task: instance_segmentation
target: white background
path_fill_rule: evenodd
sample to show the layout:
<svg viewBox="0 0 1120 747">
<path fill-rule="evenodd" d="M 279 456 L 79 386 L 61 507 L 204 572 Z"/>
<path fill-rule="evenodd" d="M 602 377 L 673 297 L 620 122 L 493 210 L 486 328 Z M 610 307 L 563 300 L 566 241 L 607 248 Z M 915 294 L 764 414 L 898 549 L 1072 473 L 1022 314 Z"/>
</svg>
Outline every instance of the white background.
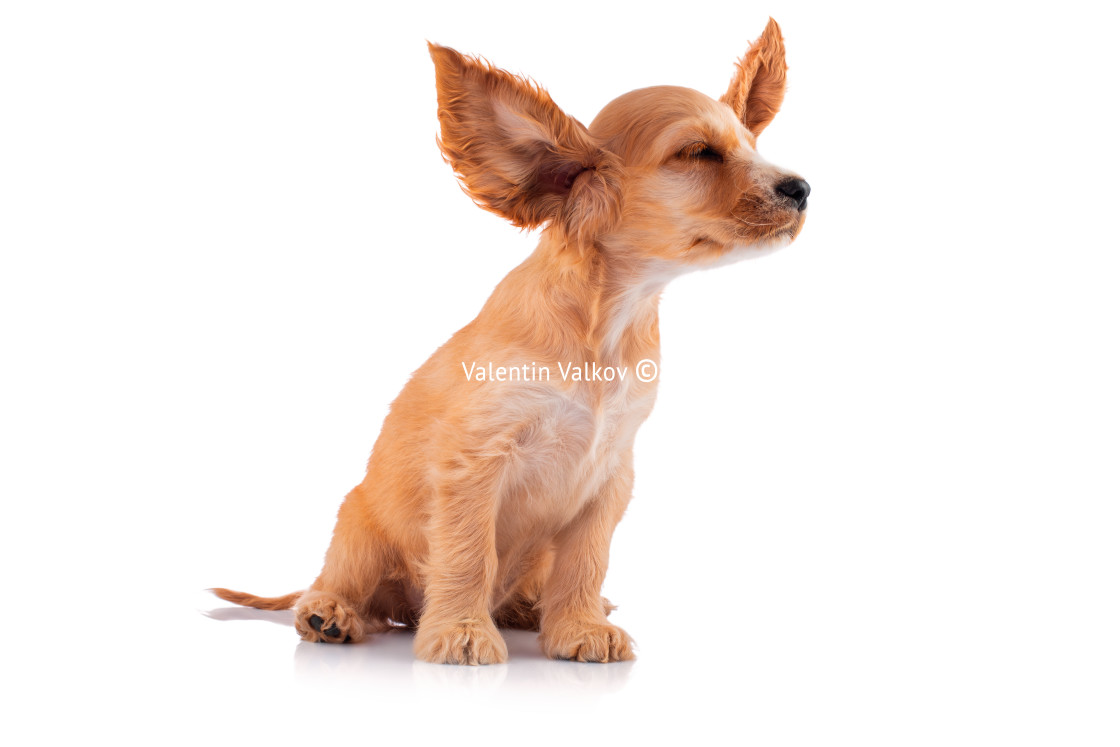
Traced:
<svg viewBox="0 0 1120 747">
<path fill-rule="evenodd" d="M 412 744 L 670 742 L 787 745 L 1106 745 L 1120 741 L 1120 474 L 1120 382 L 1114 24 L 1101 3 L 783 3 L 397 5 L 223 1 L 219 2 L 6 3 L 0 11 L 0 297 L 4 615 L 6 627 L 4 730 L 38 744 L 101 735 L 114 743 Z M 636 496 L 616 535 L 606 591 L 641 650 L 635 664 L 585 665 L 543 660 L 531 636 L 511 634 L 508 665 L 464 669 L 413 663 L 407 634 L 340 648 L 298 642 L 287 613 L 238 615 L 201 590 L 218 584 L 273 595 L 305 587 L 318 572 L 340 499 L 359 479 L 388 405 L 413 369 L 477 311 L 495 284 L 531 250 L 535 240 L 470 204 L 437 152 L 434 85 L 426 38 L 537 78 L 569 113 L 587 123 L 615 95 L 650 84 L 683 84 L 717 96 L 770 14 L 784 26 L 790 67 L 786 106 L 759 143 L 767 159 L 803 173 L 813 187 L 808 225 L 793 247 L 763 260 L 685 277 L 669 287 L 662 301 L 663 362 L 659 403 L 638 438 Z"/>
</svg>

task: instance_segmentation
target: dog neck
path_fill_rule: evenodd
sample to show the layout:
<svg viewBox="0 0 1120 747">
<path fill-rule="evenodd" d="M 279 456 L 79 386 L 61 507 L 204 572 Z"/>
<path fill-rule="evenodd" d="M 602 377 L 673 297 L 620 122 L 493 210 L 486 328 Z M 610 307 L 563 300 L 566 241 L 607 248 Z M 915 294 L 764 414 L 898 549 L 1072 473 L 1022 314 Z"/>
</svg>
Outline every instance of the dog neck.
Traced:
<svg viewBox="0 0 1120 747">
<path fill-rule="evenodd" d="M 508 337 L 503 344 L 524 349 L 543 360 L 595 361 L 603 364 L 632 363 L 645 358 L 656 358 L 659 350 L 658 303 L 664 286 L 674 274 L 655 259 L 638 259 L 632 256 L 617 256 L 599 246 L 579 253 L 546 228 L 538 248 L 499 284 L 478 318 L 488 330 L 503 330 Z"/>
</svg>

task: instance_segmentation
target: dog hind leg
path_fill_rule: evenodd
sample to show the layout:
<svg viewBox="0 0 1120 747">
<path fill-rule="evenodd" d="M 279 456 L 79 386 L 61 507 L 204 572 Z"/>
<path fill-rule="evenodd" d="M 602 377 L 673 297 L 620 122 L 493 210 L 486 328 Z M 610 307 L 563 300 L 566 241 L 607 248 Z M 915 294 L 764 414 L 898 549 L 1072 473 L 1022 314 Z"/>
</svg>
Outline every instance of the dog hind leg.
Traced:
<svg viewBox="0 0 1120 747">
<path fill-rule="evenodd" d="M 369 634 L 383 631 L 391 627 L 387 616 L 381 614 L 381 606 L 374 603 L 374 597 L 381 587 L 386 568 L 386 549 L 377 531 L 370 523 L 360 506 L 361 488 L 356 488 L 347 497 L 339 511 L 338 519 L 322 572 L 308 591 L 303 594 L 295 606 L 295 626 L 302 639 L 314 642 L 340 643 L 361 641 Z"/>
</svg>

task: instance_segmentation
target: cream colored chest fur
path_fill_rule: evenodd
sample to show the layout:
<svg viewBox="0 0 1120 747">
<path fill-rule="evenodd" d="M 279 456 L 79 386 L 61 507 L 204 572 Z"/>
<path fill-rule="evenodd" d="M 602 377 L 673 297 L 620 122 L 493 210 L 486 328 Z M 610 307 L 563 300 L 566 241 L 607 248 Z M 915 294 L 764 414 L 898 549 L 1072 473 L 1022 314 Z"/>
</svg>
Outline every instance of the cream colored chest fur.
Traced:
<svg viewBox="0 0 1120 747">
<path fill-rule="evenodd" d="M 526 521 L 562 525 L 572 518 L 587 501 L 592 499 L 628 457 L 638 428 L 652 410 L 657 383 L 637 381 L 632 370 L 626 380 L 611 382 L 568 382 L 561 386 L 551 383 L 509 387 L 502 408 L 517 412 L 524 420 L 518 428 L 511 457 L 511 474 L 503 496 L 503 509 Z"/>
</svg>

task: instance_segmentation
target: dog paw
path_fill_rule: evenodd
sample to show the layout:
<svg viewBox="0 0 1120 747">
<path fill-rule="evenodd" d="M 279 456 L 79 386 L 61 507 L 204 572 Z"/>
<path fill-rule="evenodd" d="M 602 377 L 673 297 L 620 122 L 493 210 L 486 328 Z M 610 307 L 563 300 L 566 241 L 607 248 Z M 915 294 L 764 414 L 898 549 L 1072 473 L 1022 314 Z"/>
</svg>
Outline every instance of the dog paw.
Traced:
<svg viewBox="0 0 1120 747">
<path fill-rule="evenodd" d="M 301 599 L 296 607 L 295 626 L 302 639 L 313 642 L 344 643 L 361 641 L 365 636 L 365 627 L 361 619 L 353 609 L 330 595 L 320 592 L 310 592 Z"/>
<path fill-rule="evenodd" d="M 492 620 L 449 623 L 427 623 L 421 619 L 414 646 L 416 655 L 421 659 L 432 663 L 472 665 L 496 664 L 507 660 L 507 647 Z"/>
<path fill-rule="evenodd" d="M 629 635 L 619 627 L 605 623 L 561 623 L 548 626 L 540 636 L 541 647 L 546 656 L 552 658 L 572 660 L 582 662 L 597 662 L 604 663 L 634 659 L 633 642 Z"/>
</svg>

